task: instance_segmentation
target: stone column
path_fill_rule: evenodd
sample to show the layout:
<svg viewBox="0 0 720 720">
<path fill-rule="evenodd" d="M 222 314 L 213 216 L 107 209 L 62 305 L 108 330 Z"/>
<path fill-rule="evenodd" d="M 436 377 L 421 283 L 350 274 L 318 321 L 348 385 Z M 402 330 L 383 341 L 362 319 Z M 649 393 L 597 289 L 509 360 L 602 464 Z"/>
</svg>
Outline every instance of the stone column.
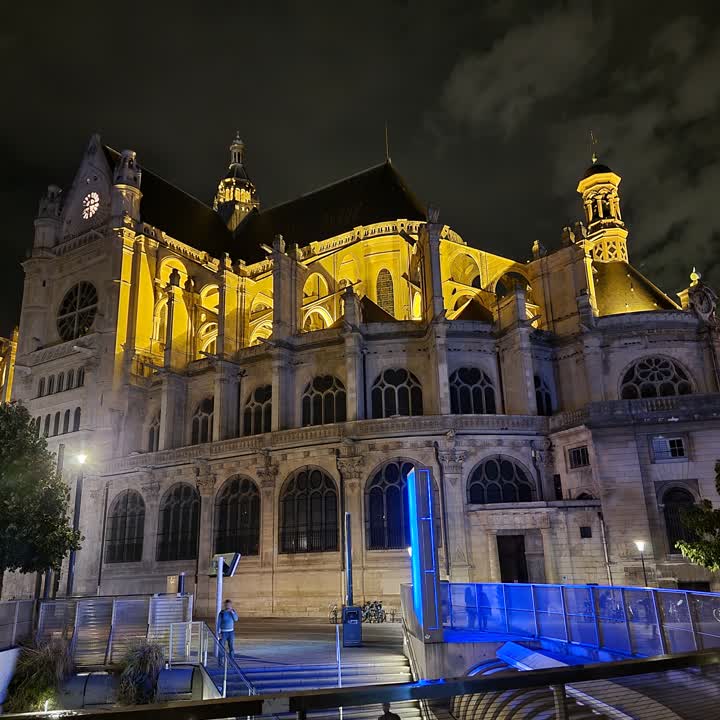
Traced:
<svg viewBox="0 0 720 720">
<path fill-rule="evenodd" d="M 365 542 L 363 530 L 363 498 L 364 458 L 357 453 L 357 449 L 351 445 L 340 448 L 336 463 L 343 483 L 345 511 L 351 514 L 353 582 L 354 588 L 355 603 L 359 604 L 364 595 L 364 570 Z M 344 546 L 340 549 L 344 554 Z M 340 518 L 342 524 L 345 518 Z"/>
<path fill-rule="evenodd" d="M 450 434 L 445 449 L 438 451 L 438 458 L 441 463 L 444 487 L 445 509 L 444 517 L 448 547 L 444 549 L 449 559 L 450 582 L 469 582 L 470 578 L 469 545 L 466 525 L 465 504 L 465 487 L 463 479 L 463 464 L 465 457 L 465 452 L 457 449 L 454 442 L 454 434 Z"/>
<path fill-rule="evenodd" d="M 544 559 L 545 575 L 545 582 L 550 584 L 558 582 L 558 576 L 555 558 L 555 550 L 552 538 L 552 531 L 549 525 L 546 527 L 541 527 L 540 530 L 542 538 Z"/>
</svg>

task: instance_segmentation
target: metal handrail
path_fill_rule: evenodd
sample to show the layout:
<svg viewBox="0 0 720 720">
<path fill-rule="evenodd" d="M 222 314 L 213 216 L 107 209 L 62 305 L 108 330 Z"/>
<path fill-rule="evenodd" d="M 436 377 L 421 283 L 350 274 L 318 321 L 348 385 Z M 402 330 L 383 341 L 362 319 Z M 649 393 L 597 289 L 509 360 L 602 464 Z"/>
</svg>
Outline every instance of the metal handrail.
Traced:
<svg viewBox="0 0 720 720">
<path fill-rule="evenodd" d="M 401 626 L 404 638 L 404 643 L 408 650 L 408 658 L 410 665 L 413 681 L 417 682 L 421 680 L 421 675 L 414 649 L 412 645 L 410 632 L 405 621 L 405 618 L 401 616 Z M 422 698 L 418 700 L 422 720 L 427 720 L 433 717 L 429 711 L 426 700 Z"/>
<path fill-rule="evenodd" d="M 212 700 L 184 701 L 133 708 L 116 708 L 98 711 L 63 711 L 63 719 L 76 718 L 80 720 L 125 720 L 131 715 L 134 720 L 184 720 L 189 717 L 199 720 L 217 720 L 223 718 L 270 714 L 280 705 L 304 719 L 310 711 L 332 709 L 342 706 L 346 708 L 386 702 L 401 702 L 411 700 L 444 700 L 455 696 L 511 690 L 558 686 L 583 682 L 612 679 L 693 668 L 720 666 L 720 653 L 716 651 L 702 652 L 574 666 L 567 666 L 520 672 L 499 672 L 489 676 L 451 678 L 440 682 L 419 682 L 333 688 L 308 692 L 290 692 Z M 27 720 L 28 714 L 3 715 L 3 720 Z"/>
<path fill-rule="evenodd" d="M 239 666 L 235 659 L 231 657 L 211 628 L 203 621 L 190 621 L 170 624 L 167 656 L 168 666 L 172 667 L 173 662 L 198 664 L 203 666 L 209 674 L 208 657 L 218 658 L 218 664 L 222 661 L 223 677 L 222 688 L 218 688 L 225 698 L 227 694 L 228 673 L 236 675 L 245 686 L 249 696 L 257 694 L 255 687 Z M 177 636 L 177 628 L 185 628 L 185 652 L 178 657 L 174 657 L 174 640 Z M 198 638 L 197 653 L 192 652 L 195 648 L 192 643 L 193 627 L 198 627 Z"/>
</svg>

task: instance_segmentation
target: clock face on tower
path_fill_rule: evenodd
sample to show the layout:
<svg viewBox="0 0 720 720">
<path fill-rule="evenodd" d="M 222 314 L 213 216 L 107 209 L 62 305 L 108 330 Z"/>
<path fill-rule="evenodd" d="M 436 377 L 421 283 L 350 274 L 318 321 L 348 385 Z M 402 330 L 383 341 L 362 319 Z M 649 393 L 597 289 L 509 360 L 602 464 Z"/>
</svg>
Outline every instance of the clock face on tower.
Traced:
<svg viewBox="0 0 720 720">
<path fill-rule="evenodd" d="M 99 208 L 100 198 L 98 193 L 93 191 L 89 193 L 83 198 L 82 205 L 82 216 L 85 221 L 93 217 Z"/>
</svg>

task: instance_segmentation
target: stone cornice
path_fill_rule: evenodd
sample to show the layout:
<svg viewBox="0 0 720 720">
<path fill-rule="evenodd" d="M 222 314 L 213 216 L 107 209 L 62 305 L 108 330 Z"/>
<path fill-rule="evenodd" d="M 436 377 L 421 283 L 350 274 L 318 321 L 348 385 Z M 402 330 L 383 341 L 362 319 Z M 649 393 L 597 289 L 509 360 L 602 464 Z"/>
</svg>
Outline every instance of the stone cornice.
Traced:
<svg viewBox="0 0 720 720">
<path fill-rule="evenodd" d="M 102 468 L 103 474 L 116 474 L 134 470 L 139 467 L 185 464 L 204 458 L 218 459 L 227 456 L 258 453 L 265 449 L 283 449 L 338 442 L 347 439 L 362 439 L 404 437 L 419 435 L 432 436 L 445 436 L 450 429 L 458 435 L 469 434 L 535 435 L 547 433 L 549 418 L 537 416 L 511 415 L 433 415 L 435 416 L 401 417 L 357 421 L 330 425 L 293 429 L 260 435 L 230 439 L 217 442 L 131 456 L 108 461 Z"/>
<path fill-rule="evenodd" d="M 641 424 L 676 423 L 686 421 L 711 420 L 715 419 L 720 421 L 720 393 L 713 393 L 644 399 L 607 401 L 591 403 L 583 408 L 558 414 L 550 418 L 550 431 L 555 432 L 582 425 L 590 427 L 609 427 Z"/>
</svg>

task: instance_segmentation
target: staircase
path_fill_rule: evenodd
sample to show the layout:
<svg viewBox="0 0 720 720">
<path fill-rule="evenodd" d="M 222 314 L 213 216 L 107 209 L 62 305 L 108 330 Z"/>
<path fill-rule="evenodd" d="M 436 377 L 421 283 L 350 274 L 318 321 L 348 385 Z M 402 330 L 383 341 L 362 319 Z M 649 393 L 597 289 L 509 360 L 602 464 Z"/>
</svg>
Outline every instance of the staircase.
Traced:
<svg viewBox="0 0 720 720">
<path fill-rule="evenodd" d="M 286 658 L 279 654 L 269 661 L 243 655 L 242 637 L 236 637 L 236 659 L 244 674 L 253 685 L 256 693 L 261 695 L 338 687 L 338 668 L 336 662 L 311 662 L 320 659 L 329 659 L 335 652 L 334 640 L 328 639 L 325 653 L 317 647 L 308 649 L 309 664 L 304 664 L 294 651 L 289 650 Z M 377 625 L 365 631 L 363 648 L 342 648 L 341 653 L 341 678 L 343 687 L 412 682 L 412 676 L 409 662 L 403 653 L 401 636 L 398 627 Z M 343 709 L 343 720 L 376 720 L 383 712 L 380 704 Z M 405 720 L 421 720 L 420 707 L 416 701 L 393 703 L 391 710 Z M 248 694 L 242 682 L 228 675 L 227 686 L 227 696 Z M 340 715 L 336 709 L 313 713 L 308 716 L 320 720 L 336 718 Z M 222 686 L 222 668 L 207 667 L 208 671 L 217 685 Z"/>
</svg>

